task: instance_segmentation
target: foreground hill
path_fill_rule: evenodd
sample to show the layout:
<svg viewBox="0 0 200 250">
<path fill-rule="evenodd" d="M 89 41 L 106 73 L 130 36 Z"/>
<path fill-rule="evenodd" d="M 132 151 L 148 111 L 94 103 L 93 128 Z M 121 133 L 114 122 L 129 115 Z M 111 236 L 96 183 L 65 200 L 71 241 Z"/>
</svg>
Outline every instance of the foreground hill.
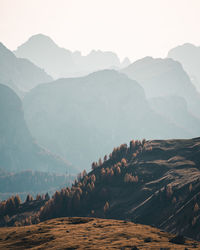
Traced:
<svg viewBox="0 0 200 250">
<path fill-rule="evenodd" d="M 0 84 L 0 120 L 1 118 L 0 127 L 0 167 L 8 172 L 13 171 L 15 172 L 28 169 L 33 170 L 56 172 L 66 173 L 67 168 L 72 169 L 70 165 L 60 158 L 52 154 L 45 149 L 40 147 L 33 139 L 25 123 L 24 118 L 23 110 L 21 101 L 17 95 L 8 87 L 4 85 Z"/>
<path fill-rule="evenodd" d="M 1 43 L 0 44 L 0 83 L 1 83 L 5 84 L 13 89 L 19 95 L 21 95 L 21 92 L 29 90 L 34 87 L 39 83 L 48 82 L 52 80 L 52 78 L 48 75 L 42 69 L 35 65 L 33 63 L 26 59 L 18 58 L 9 50 Z"/>
<path fill-rule="evenodd" d="M 200 247 L 199 243 L 187 239 L 181 244 L 177 244 L 170 242 L 175 236 L 151 227 L 124 221 L 89 218 L 61 218 L 47 221 L 39 224 L 24 227 L 4 228 L 0 229 L 0 248 L 3 249 L 39 249 L 107 249 L 131 249 L 135 250 L 142 249 L 191 249 Z"/>
<path fill-rule="evenodd" d="M 187 43 L 180 46 L 178 46 L 170 50 L 168 54 L 168 57 L 178 61 L 182 64 L 184 68 L 190 77 L 192 81 L 198 90 L 199 92 L 200 90 L 200 73 L 199 69 L 200 65 L 200 47 L 196 46 L 192 44 Z"/>
<path fill-rule="evenodd" d="M 74 184 L 71 189 L 67 188 L 55 193 L 52 199 L 47 202 L 40 212 L 40 220 L 45 220 L 53 217 L 68 216 L 90 216 L 103 217 L 117 219 L 128 219 L 134 222 L 145 224 L 154 225 L 172 233 L 180 233 L 199 240 L 200 236 L 199 228 L 200 224 L 200 180 L 200 138 L 185 140 L 173 140 L 131 141 L 129 147 L 125 144 L 113 150 L 108 159 L 105 156 L 105 161 L 93 164 L 93 170 L 87 175 L 83 174 L 79 177 L 79 181 Z"/>
<path fill-rule="evenodd" d="M 200 118 L 200 111 L 199 113 L 200 105 L 200 93 L 198 92 L 180 63 L 169 58 L 165 59 L 146 57 L 137 61 L 130 65 L 126 68 L 121 71 L 128 75 L 131 79 L 135 80 L 142 85 L 148 98 L 156 97 L 177 96 L 181 97 L 185 99 L 187 103 L 188 109 L 191 113 Z"/>
<path fill-rule="evenodd" d="M 139 138 L 187 138 L 197 135 L 196 131 L 189 131 L 174 124 L 151 110 L 142 88 L 137 82 L 130 79 L 125 75 L 113 70 L 103 70 L 91 74 L 85 77 L 60 79 L 50 83 L 40 85 L 29 92 L 24 98 L 23 103 L 26 120 L 31 132 L 40 144 L 48 148 L 52 151 L 64 157 L 77 166 L 88 169 L 92 161 L 112 150 L 113 147 L 131 139 L 132 137 Z"/>
</svg>

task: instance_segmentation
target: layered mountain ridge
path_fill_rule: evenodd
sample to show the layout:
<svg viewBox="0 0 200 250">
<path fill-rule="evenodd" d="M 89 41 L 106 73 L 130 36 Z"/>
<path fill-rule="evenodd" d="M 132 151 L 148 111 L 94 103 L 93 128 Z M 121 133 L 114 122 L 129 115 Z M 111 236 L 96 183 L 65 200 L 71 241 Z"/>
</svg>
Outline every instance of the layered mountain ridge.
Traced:
<svg viewBox="0 0 200 250">
<path fill-rule="evenodd" d="M 185 43 L 185 44 L 178 46 L 172 49 L 168 52 L 168 57 L 178 61 L 183 65 L 183 67 L 190 77 L 193 83 L 196 87 L 199 92 L 200 90 L 200 75 L 199 71 L 200 63 L 200 47 L 189 43 Z"/>
<path fill-rule="evenodd" d="M 14 52 L 17 57 L 24 58 L 28 59 L 40 67 L 45 69 L 45 71 L 56 79 L 64 77 L 76 77 L 86 75 L 95 71 L 105 69 L 115 69 L 127 66 L 130 62 L 128 58 L 125 58 L 123 62 L 121 63 L 118 57 L 115 53 L 108 51 L 92 50 L 87 56 L 83 56 L 80 51 L 71 52 L 70 50 L 59 47 L 51 38 L 42 34 L 38 34 L 31 37 L 23 44 L 17 48 Z"/>
<path fill-rule="evenodd" d="M 1 118 L 0 129 L 0 167 L 8 171 L 19 171 L 28 169 L 33 170 L 60 172 L 65 173 L 67 168 L 71 168 L 69 164 L 57 156 L 52 154 L 48 151 L 40 146 L 35 142 L 28 129 L 24 119 L 22 103 L 18 96 L 8 87 L 4 85 L 0 84 L 0 114 Z"/>
<path fill-rule="evenodd" d="M 51 81 L 52 79 L 50 76 L 45 73 L 45 71 L 41 69 L 28 60 L 26 59 L 18 58 L 9 50 L 1 43 L 0 44 L 0 83 L 5 84 L 11 88 L 20 96 L 22 96 L 24 91 L 27 91 L 34 87 L 40 83 L 47 82 Z"/>
<path fill-rule="evenodd" d="M 64 157 L 77 166 L 87 169 L 93 160 L 100 156 L 104 156 L 108 152 L 116 145 L 128 141 L 133 136 L 139 139 L 145 138 L 179 138 L 184 137 L 189 138 L 197 132 L 192 131 L 190 132 L 186 129 L 178 126 L 156 113 L 150 108 L 142 87 L 137 82 L 130 79 L 125 75 L 113 70 L 104 70 L 96 72 L 84 77 L 60 79 L 50 83 L 40 85 L 29 92 L 24 98 L 23 103 L 26 120 L 31 132 L 40 144 L 48 148 L 52 151 Z"/>
<path fill-rule="evenodd" d="M 178 96 L 182 97 L 186 100 L 188 108 L 191 113 L 197 117 L 200 117 L 199 109 L 200 105 L 200 93 L 198 92 L 180 63 L 169 58 L 165 59 L 155 58 L 150 57 L 146 57 L 133 63 L 126 68 L 121 71 L 126 74 L 130 77 L 130 78 L 139 82 L 144 89 L 146 94 L 147 98 L 159 97 L 174 96 Z"/>
</svg>

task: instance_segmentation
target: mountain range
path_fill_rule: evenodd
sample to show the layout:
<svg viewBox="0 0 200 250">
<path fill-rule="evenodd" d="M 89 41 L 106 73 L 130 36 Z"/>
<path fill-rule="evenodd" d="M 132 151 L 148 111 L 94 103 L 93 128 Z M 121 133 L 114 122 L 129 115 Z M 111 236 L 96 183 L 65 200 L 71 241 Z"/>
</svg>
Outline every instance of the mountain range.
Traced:
<svg viewBox="0 0 200 250">
<path fill-rule="evenodd" d="M 146 57 L 133 63 L 121 71 L 126 74 L 130 77 L 130 78 L 139 82 L 144 89 L 146 94 L 147 98 L 157 97 L 176 96 L 183 97 L 187 103 L 188 109 L 191 113 L 197 117 L 200 117 L 199 106 L 200 108 L 200 93 L 198 92 L 180 63 L 171 59 L 161 59 L 159 58 L 155 59 L 151 57 Z"/>
<path fill-rule="evenodd" d="M 53 82 L 39 85 L 26 94 L 23 100 L 26 121 L 33 135 L 39 143 L 54 152 L 69 160 L 74 165 L 88 169 L 91 163 L 100 156 L 102 157 L 114 147 L 119 144 L 130 140 L 133 135 L 136 138 L 178 138 L 195 136 L 199 130 L 198 125 L 195 131 L 190 131 L 183 127 L 180 127 L 152 110 L 145 96 L 143 88 L 135 81 L 130 79 L 125 75 L 113 70 L 104 70 L 96 72 L 84 77 L 59 79 Z"/>
<path fill-rule="evenodd" d="M 71 52 L 70 50 L 63 48 L 59 47 L 51 38 L 42 34 L 38 34 L 31 37 L 23 44 L 18 47 L 14 52 L 17 57 L 21 58 L 25 58 L 29 60 L 37 65 L 43 69 L 49 74 L 56 79 L 64 77 L 74 77 L 86 75 L 90 73 L 98 70 L 124 67 L 128 65 L 130 62 L 128 58 L 125 58 L 123 62 L 121 63 L 118 57 L 115 53 L 107 51 L 105 52 L 98 50 L 92 50 L 87 56 L 83 56 L 80 51 Z"/>
<path fill-rule="evenodd" d="M 64 241 L 61 245 L 66 247 L 66 236 L 70 243 L 67 249 L 76 249 L 78 245 L 76 237 L 83 238 L 79 245 L 84 244 L 91 247 L 91 239 L 99 246 L 99 240 L 105 240 L 104 247 L 110 245 L 124 249 L 152 248 L 156 249 L 162 245 L 165 249 L 183 249 L 180 247 L 199 247 L 199 243 L 188 240 L 186 236 L 200 241 L 200 136 L 200 78 L 198 67 L 200 60 L 199 47 L 188 44 L 170 50 L 167 58 L 158 58 L 146 57 L 131 63 L 127 57 L 122 63 L 115 53 L 92 50 L 89 54 L 84 56 L 78 51 L 73 52 L 59 46 L 49 37 L 39 34 L 32 36 L 13 53 L 0 42 L 0 199 L 8 199 L 0 202 L 0 226 L 22 226 L 41 223 L 27 228 L 1 230 L 0 247 L 58 247 L 57 242 Z M 165 232 L 177 234 L 174 238 Z M 174 244 L 181 244 L 179 248 L 173 248 Z M 133 232 L 127 233 L 127 228 L 132 228 Z M 26 201 L 21 202 L 19 195 Z M 105 219 L 117 219 L 122 221 L 107 220 Z M 137 242 L 133 246 L 133 237 Z M 31 195 L 36 196 L 35 200 Z"/>
</svg>

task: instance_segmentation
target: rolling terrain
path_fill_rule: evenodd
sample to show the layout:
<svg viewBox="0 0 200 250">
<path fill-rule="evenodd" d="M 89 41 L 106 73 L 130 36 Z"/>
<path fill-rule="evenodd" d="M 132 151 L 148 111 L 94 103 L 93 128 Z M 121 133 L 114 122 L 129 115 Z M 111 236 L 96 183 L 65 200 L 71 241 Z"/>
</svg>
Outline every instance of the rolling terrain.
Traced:
<svg viewBox="0 0 200 250">
<path fill-rule="evenodd" d="M 27 203 L 22 203 L 19 208 L 14 207 L 10 212 L 4 209 L 5 205 L 8 206 L 9 202 L 3 202 L 1 206 L 4 215 L 1 219 L 4 226 L 21 225 L 25 225 L 54 218 L 63 217 L 91 217 L 127 220 L 132 222 L 154 226 L 170 233 L 179 234 L 198 240 L 200 239 L 199 227 L 200 225 L 200 181 L 200 138 L 195 138 L 186 140 L 171 140 L 131 141 L 129 146 L 123 144 L 113 150 L 109 157 L 105 156 L 104 160 L 100 160 L 92 164 L 92 171 L 87 174 L 86 172 L 81 173 L 71 187 L 64 188 L 55 192 L 51 199 L 39 205 L 37 200 Z"/>
<path fill-rule="evenodd" d="M 162 231 L 161 231 L 153 227 L 136 224 L 126 221 L 89 218 L 63 218 L 59 219 L 54 219 L 35 225 L 22 227 L 0 228 L 0 249 L 38 249 L 115 249 L 127 250 L 130 249 L 134 250 L 149 249 L 155 250 L 157 249 L 161 250 L 174 249 L 192 249 L 200 247 L 199 242 L 197 242 L 187 239 L 181 244 L 177 244 L 170 242 L 175 236 Z"/>
<path fill-rule="evenodd" d="M 125 144 L 113 150 L 108 159 L 106 157 L 104 162 L 97 163 L 93 163 L 93 170 L 87 175 L 82 175 L 76 183 L 71 188 L 63 189 L 55 193 L 52 199 L 50 199 L 40 211 L 40 220 L 44 220 L 55 217 L 66 216 L 92 216 L 116 219 L 127 219 L 134 222 L 156 226 L 172 233 L 179 233 L 199 240 L 200 236 L 199 232 L 200 200 L 200 138 L 185 140 L 172 140 L 132 141 L 129 147 Z"/>
</svg>

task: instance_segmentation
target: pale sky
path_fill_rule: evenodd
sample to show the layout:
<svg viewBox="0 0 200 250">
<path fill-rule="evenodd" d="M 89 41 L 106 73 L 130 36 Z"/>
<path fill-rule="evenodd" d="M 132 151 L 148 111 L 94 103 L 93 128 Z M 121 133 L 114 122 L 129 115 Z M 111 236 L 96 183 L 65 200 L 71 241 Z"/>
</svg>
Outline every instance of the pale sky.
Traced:
<svg viewBox="0 0 200 250">
<path fill-rule="evenodd" d="M 31 36 L 38 33 L 42 33 L 49 36 L 60 46 L 72 50 L 79 50 L 85 55 L 93 49 L 109 50 L 117 53 L 121 59 L 127 55 L 132 61 L 146 56 L 161 57 L 165 57 L 169 49 L 178 45 L 188 42 L 192 43 L 196 45 L 200 45 L 200 0 L 0 0 L 0 40 L 7 47 L 12 50 L 24 42 Z"/>
</svg>

